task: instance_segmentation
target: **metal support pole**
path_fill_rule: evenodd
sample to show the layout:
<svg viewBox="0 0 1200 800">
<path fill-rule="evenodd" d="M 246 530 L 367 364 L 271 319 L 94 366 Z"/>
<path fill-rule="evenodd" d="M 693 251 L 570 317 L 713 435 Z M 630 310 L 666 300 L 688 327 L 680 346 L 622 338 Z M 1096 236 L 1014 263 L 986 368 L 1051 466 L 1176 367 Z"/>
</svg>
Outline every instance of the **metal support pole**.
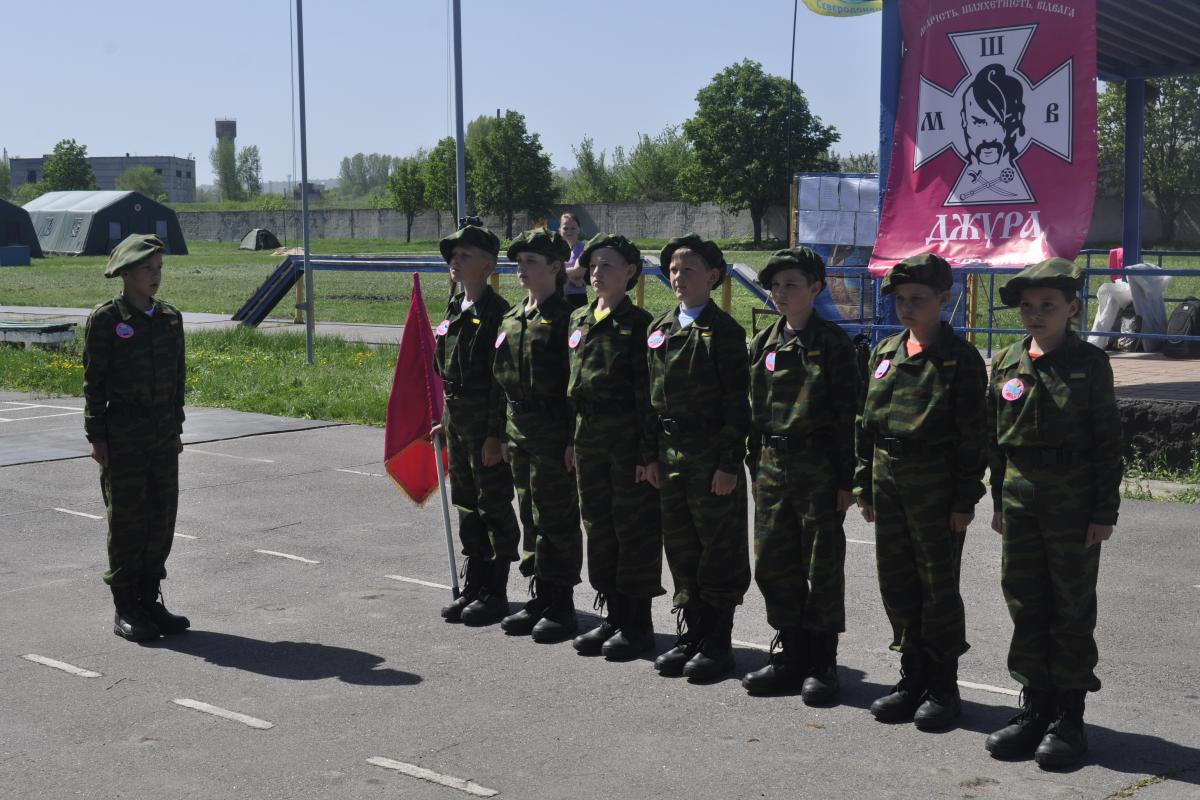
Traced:
<svg viewBox="0 0 1200 800">
<path fill-rule="evenodd" d="M 902 35 L 900 23 L 900 0 L 883 0 L 881 42 L 879 161 L 880 178 L 879 189 L 879 209 L 881 213 L 888 177 L 899 96 L 902 59 Z"/>
<path fill-rule="evenodd" d="M 1143 154 L 1145 95 L 1145 79 L 1130 79 L 1126 81 L 1124 190 L 1123 205 L 1123 264 L 1127 266 L 1141 262 L 1141 206 L 1143 179 Z"/>
<path fill-rule="evenodd" d="M 309 264 L 310 251 L 306 135 L 305 79 L 304 66 L 304 46 L 302 12 L 302 0 L 296 0 L 297 69 L 299 93 L 300 153 L 304 279 L 305 299 L 304 306 L 306 321 L 306 363 L 311 366 L 314 361 L 313 351 L 315 330 L 312 271 Z"/>
<path fill-rule="evenodd" d="M 456 170 L 457 212 L 460 220 L 467 216 L 465 164 L 465 156 L 463 108 L 462 56 L 461 39 L 461 0 L 453 0 L 453 40 L 455 93 L 456 137 Z"/>
</svg>

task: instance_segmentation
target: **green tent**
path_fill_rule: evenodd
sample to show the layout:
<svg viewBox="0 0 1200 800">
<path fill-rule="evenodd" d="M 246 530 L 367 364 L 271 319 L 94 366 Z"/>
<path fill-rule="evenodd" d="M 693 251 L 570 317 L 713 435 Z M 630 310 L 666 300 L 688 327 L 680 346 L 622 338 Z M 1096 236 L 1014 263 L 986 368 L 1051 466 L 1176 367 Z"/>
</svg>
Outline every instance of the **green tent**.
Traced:
<svg viewBox="0 0 1200 800">
<path fill-rule="evenodd" d="M 17 245 L 28 245 L 31 257 L 43 257 L 43 252 L 31 221 L 29 213 L 23 208 L 10 202 L 0 199 L 0 246 Z"/>
<path fill-rule="evenodd" d="M 137 192 L 125 191 L 61 191 L 46 193 L 25 205 L 42 248 L 44 252 L 83 255 L 107 255 L 115 245 L 131 233 L 155 234 L 161 238 L 170 254 L 187 254 L 187 248 L 176 214 L 172 209 Z"/>
</svg>

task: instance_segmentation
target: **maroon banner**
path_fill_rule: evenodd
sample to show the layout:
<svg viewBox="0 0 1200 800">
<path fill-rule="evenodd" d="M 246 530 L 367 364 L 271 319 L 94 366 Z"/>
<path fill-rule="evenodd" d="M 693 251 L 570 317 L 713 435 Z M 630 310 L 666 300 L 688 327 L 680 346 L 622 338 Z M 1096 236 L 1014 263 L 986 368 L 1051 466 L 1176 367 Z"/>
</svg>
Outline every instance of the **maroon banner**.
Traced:
<svg viewBox="0 0 1200 800">
<path fill-rule="evenodd" d="M 1021 266 L 1055 256 L 1074 258 L 1084 242 L 1091 220 L 1096 184 L 1096 65 L 1095 0 L 978 0 L 904 0 L 900 10 L 904 52 L 894 140 L 879 230 L 871 262 L 872 270 L 882 271 L 911 254 L 935 252 L 954 265 Z"/>
</svg>

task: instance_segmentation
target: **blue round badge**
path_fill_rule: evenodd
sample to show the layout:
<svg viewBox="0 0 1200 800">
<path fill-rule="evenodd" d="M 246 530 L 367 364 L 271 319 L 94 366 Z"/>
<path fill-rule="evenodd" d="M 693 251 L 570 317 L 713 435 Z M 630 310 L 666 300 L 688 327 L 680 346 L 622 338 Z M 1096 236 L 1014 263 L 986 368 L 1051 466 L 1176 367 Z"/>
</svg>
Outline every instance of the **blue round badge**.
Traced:
<svg viewBox="0 0 1200 800">
<path fill-rule="evenodd" d="M 132 326 L 124 322 L 116 324 L 115 332 L 118 337 L 122 339 L 128 339 L 134 336 L 134 330 Z"/>
</svg>

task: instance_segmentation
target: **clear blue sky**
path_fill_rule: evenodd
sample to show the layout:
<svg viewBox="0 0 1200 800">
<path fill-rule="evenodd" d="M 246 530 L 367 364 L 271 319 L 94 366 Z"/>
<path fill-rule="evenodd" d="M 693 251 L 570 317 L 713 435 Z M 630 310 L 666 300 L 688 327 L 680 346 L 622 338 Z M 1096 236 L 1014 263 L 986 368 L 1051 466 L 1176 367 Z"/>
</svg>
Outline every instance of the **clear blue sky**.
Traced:
<svg viewBox="0 0 1200 800">
<path fill-rule="evenodd" d="M 60 0 L 4 4 L 0 22 L 7 35 L 0 61 L 7 76 L 0 144 L 13 156 L 41 156 L 63 137 L 86 143 L 90 155 L 195 155 L 199 184 L 212 182 L 208 154 L 214 143 L 213 121 L 219 116 L 238 119 L 238 145 L 258 144 L 262 155 L 264 180 L 284 180 L 293 171 L 290 114 L 288 0 L 205 0 L 198 2 Z M 613 0 L 575 4 L 509 0 L 463 0 L 464 103 L 467 120 L 505 108 L 522 112 L 558 167 L 574 164 L 571 149 L 587 134 L 606 152 L 693 115 L 696 92 L 724 67 L 748 57 L 761 62 L 769 73 L 788 76 L 792 0 L 753 0 L 737 3 L 708 0 Z M 361 151 L 406 155 L 452 132 L 446 0 L 309 0 L 304 4 L 310 179 L 335 177 L 341 157 Z M 817 16 L 800 5 L 795 75 L 815 114 L 841 131 L 840 153 L 877 149 L 880 14 L 846 20 Z"/>
</svg>

